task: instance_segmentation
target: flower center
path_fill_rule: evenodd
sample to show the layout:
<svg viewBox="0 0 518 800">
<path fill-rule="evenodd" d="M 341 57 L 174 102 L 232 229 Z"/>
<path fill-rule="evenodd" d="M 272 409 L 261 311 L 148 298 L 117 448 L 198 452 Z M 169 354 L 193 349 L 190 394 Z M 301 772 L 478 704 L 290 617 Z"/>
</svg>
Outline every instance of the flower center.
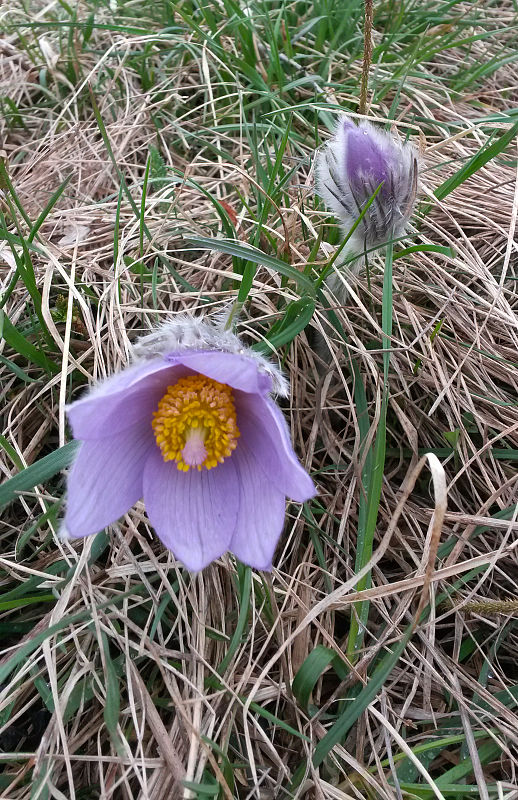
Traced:
<svg viewBox="0 0 518 800">
<path fill-rule="evenodd" d="M 236 421 L 236 414 L 231 387 L 201 375 L 194 375 L 179 379 L 177 383 L 168 387 L 166 392 L 159 402 L 157 411 L 153 415 L 152 425 L 156 441 L 161 450 L 164 461 L 174 460 L 178 469 L 185 472 L 194 467 L 210 469 L 223 462 L 237 446 L 237 439 L 240 435 Z"/>
</svg>

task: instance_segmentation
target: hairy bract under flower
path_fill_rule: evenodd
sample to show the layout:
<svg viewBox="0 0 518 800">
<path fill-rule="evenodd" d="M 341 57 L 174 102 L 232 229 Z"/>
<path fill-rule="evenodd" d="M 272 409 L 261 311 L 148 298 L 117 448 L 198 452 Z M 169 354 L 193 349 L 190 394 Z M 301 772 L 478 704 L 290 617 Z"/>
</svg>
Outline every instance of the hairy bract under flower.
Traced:
<svg viewBox="0 0 518 800">
<path fill-rule="evenodd" d="M 357 125 L 346 115 L 342 115 L 333 136 L 317 155 L 316 174 L 316 191 L 340 220 L 345 233 L 349 231 L 365 206 L 378 187 L 379 191 L 349 242 L 347 252 L 360 254 L 366 249 L 376 248 L 403 234 L 413 210 L 417 189 L 418 165 L 416 151 L 409 142 L 402 143 L 390 133 L 376 127 L 367 121 L 362 121 Z"/>
<path fill-rule="evenodd" d="M 75 438 L 83 442 L 68 478 L 67 507 L 64 524 L 66 534 L 75 539 L 98 532 L 128 511 L 143 496 L 147 514 L 161 541 L 190 569 L 199 570 L 229 549 L 244 563 L 260 569 L 269 569 L 284 522 L 286 496 L 300 503 L 315 495 L 315 485 L 300 464 L 292 448 L 287 423 L 269 393 L 287 394 L 287 384 L 279 370 L 264 358 L 245 348 L 237 336 L 210 322 L 183 315 L 140 340 L 135 347 L 135 364 L 106 380 L 66 409 Z"/>
</svg>

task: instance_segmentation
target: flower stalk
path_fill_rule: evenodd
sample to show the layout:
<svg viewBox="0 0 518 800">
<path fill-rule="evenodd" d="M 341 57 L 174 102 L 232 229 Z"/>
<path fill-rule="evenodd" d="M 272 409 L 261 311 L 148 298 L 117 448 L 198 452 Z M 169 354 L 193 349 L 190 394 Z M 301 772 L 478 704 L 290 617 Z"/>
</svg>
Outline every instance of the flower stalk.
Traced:
<svg viewBox="0 0 518 800">
<path fill-rule="evenodd" d="M 364 115 L 367 109 L 367 100 L 369 73 L 372 60 L 372 39 L 373 17 L 373 0 L 365 0 L 364 5 L 364 51 L 359 104 L 358 108 L 359 114 Z"/>
</svg>

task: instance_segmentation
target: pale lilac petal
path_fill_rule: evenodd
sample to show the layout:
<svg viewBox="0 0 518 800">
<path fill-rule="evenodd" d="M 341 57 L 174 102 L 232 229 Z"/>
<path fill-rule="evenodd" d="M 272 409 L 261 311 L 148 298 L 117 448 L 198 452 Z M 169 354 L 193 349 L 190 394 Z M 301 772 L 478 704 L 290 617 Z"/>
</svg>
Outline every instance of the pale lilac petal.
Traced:
<svg viewBox="0 0 518 800">
<path fill-rule="evenodd" d="M 239 485 L 232 457 L 213 469 L 200 471 L 191 469 L 187 472 L 180 472 L 173 462 L 164 462 L 159 449 L 155 447 L 147 460 L 144 470 L 144 498 L 149 519 L 160 539 L 189 570 L 198 571 L 227 551 L 234 532 L 239 508 Z"/>
<path fill-rule="evenodd" d="M 368 177 L 375 188 L 381 183 L 386 181 L 391 167 L 392 158 L 389 153 L 382 149 L 371 134 L 369 129 L 362 126 L 356 126 L 349 124 L 346 141 L 346 167 L 348 178 L 357 190 L 362 189 L 365 194 L 365 181 Z"/>
<path fill-rule="evenodd" d="M 120 432 L 138 422 L 151 419 L 159 401 L 169 385 L 173 385 L 180 377 L 196 372 L 242 391 L 264 394 L 271 390 L 271 377 L 258 371 L 256 362 L 247 356 L 233 353 L 214 351 L 186 351 L 180 354 L 172 354 L 131 367 L 108 378 L 80 399 L 68 406 L 67 411 L 74 437 L 83 440 L 99 439 Z"/>
<path fill-rule="evenodd" d="M 108 436 L 121 432 L 139 422 L 147 421 L 151 424 L 152 415 L 168 386 L 174 383 L 188 371 L 184 368 L 172 366 L 170 362 L 160 358 L 127 369 L 108 378 L 80 399 L 68 406 L 67 413 L 75 438 L 83 440 L 103 439 Z"/>
<path fill-rule="evenodd" d="M 264 395 L 271 390 L 272 381 L 268 375 L 259 371 L 256 361 L 248 356 L 229 352 L 213 351 L 186 351 L 180 354 L 171 354 L 165 357 L 172 363 L 177 363 L 217 381 L 228 385 L 234 389 L 245 392 Z"/>
<path fill-rule="evenodd" d="M 284 493 L 270 480 L 259 466 L 253 452 L 241 441 L 232 457 L 238 476 L 240 485 L 240 506 L 235 531 L 229 546 L 232 553 L 244 563 L 261 570 L 270 570 L 275 549 L 284 526 L 286 501 Z"/>
<path fill-rule="evenodd" d="M 65 526 L 69 535 L 73 538 L 80 538 L 97 532 L 118 519 L 142 497 L 142 474 L 144 464 L 152 448 L 156 448 L 149 426 L 137 425 L 121 433 L 99 440 L 83 442 L 68 477 L 67 504 L 65 520 Z"/>
<path fill-rule="evenodd" d="M 237 422 L 242 438 L 248 449 L 252 452 L 268 478 L 282 493 L 297 502 L 303 502 L 316 495 L 316 489 L 310 477 L 300 464 L 291 444 L 289 429 L 281 412 L 272 400 L 257 396 L 244 396 L 236 393 Z"/>
</svg>

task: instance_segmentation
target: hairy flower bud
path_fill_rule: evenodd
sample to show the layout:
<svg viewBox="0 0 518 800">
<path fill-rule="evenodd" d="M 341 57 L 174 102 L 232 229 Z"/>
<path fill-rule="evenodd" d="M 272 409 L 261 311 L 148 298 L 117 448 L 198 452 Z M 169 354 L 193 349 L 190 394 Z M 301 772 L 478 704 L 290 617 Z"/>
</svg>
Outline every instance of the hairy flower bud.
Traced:
<svg viewBox="0 0 518 800">
<path fill-rule="evenodd" d="M 379 191 L 349 242 L 346 252 L 360 254 L 366 249 L 376 248 L 403 234 L 412 213 L 416 196 L 418 167 L 416 153 L 411 143 L 402 143 L 390 134 L 363 120 L 357 125 L 343 114 L 333 136 L 317 156 L 316 179 L 316 191 L 340 220 L 345 232 L 349 231 L 370 198 L 380 185 Z"/>
</svg>

